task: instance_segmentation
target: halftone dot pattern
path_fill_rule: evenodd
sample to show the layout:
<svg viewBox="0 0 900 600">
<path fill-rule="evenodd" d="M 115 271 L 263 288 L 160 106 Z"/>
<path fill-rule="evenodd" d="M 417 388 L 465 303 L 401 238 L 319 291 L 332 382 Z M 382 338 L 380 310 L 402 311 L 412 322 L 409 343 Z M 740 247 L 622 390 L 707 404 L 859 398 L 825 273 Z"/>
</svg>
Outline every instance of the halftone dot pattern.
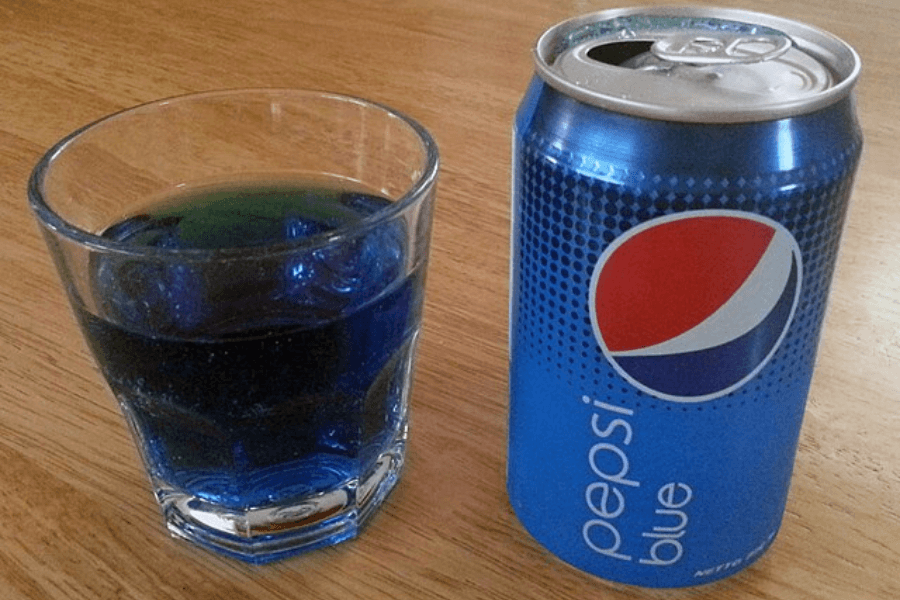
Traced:
<svg viewBox="0 0 900 600">
<path fill-rule="evenodd" d="M 569 385 L 585 388 L 608 401 L 663 410 L 714 410 L 777 398 L 780 387 L 790 380 L 810 376 L 844 221 L 851 182 L 850 175 L 858 155 L 859 146 L 835 150 L 829 159 L 802 168 L 775 173 L 752 173 L 730 179 L 628 171 L 615 165 L 592 162 L 593 169 L 583 169 L 584 159 L 533 133 L 518 141 L 514 184 L 515 210 L 513 289 L 514 315 L 513 334 L 547 369 Z M 633 388 L 605 361 L 593 333 L 589 312 L 589 289 L 593 268 L 610 242 L 635 225 L 660 216 L 701 209 L 725 209 L 757 213 L 780 223 L 796 238 L 802 253 L 803 275 L 800 299 L 787 337 L 764 369 L 743 387 L 715 401 L 695 403 L 675 403 L 651 397 Z"/>
</svg>

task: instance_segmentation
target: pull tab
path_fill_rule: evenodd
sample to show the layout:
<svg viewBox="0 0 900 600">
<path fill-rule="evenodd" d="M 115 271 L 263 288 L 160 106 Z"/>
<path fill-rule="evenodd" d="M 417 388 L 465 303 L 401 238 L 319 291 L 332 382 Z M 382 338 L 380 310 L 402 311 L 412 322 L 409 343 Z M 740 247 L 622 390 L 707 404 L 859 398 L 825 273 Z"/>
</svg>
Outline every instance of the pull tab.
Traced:
<svg viewBox="0 0 900 600">
<path fill-rule="evenodd" d="M 736 34 L 731 35 L 720 33 L 705 35 L 691 34 L 672 35 L 655 42 L 651 48 L 652 55 L 669 62 L 699 65 L 732 64 L 745 64 L 767 61 L 779 57 L 791 48 L 792 42 L 788 36 L 766 35 L 751 36 Z"/>
</svg>

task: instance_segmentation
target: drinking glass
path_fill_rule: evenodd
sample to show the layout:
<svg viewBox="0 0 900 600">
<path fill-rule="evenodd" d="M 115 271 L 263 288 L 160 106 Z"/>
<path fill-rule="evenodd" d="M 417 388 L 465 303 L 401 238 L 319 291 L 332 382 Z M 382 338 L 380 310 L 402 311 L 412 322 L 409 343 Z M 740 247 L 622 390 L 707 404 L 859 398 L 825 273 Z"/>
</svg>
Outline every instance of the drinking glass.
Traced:
<svg viewBox="0 0 900 600">
<path fill-rule="evenodd" d="M 108 116 L 65 137 L 38 162 L 29 183 L 28 198 L 86 341 L 133 434 L 170 533 L 251 563 L 262 563 L 353 537 L 383 502 L 400 475 L 406 448 L 409 394 L 420 324 L 439 159 L 435 141 L 421 125 L 394 109 L 361 99 L 317 91 L 259 89 L 207 92 L 156 101 Z"/>
</svg>

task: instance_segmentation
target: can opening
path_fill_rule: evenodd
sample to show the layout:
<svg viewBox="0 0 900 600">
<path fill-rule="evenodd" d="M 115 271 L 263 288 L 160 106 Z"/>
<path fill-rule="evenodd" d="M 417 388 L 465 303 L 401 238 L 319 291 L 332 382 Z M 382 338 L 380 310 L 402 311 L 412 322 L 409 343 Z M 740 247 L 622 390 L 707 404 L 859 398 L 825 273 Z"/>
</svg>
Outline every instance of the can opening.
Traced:
<svg viewBox="0 0 900 600">
<path fill-rule="evenodd" d="M 586 53 L 588 58 L 606 64 L 617 66 L 621 66 L 626 62 L 633 58 L 649 52 L 655 41 L 646 41 L 630 40 L 625 41 L 602 44 L 593 47 Z"/>
</svg>

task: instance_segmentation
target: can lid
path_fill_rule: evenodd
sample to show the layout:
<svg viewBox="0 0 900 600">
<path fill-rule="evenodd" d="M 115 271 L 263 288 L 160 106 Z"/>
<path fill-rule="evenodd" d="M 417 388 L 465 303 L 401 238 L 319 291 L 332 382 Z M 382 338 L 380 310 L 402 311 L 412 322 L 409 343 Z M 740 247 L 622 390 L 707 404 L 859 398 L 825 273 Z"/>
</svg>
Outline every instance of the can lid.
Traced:
<svg viewBox="0 0 900 600">
<path fill-rule="evenodd" d="M 848 96 L 860 73 L 860 59 L 854 50 L 843 41 L 817 28 L 790 20 L 745 10 L 658 7 L 604 11 L 572 19 L 552 27 L 539 38 L 534 54 L 538 74 L 550 85 L 584 102 L 637 116 L 687 122 L 748 122 L 770 120 L 811 112 Z"/>
</svg>

